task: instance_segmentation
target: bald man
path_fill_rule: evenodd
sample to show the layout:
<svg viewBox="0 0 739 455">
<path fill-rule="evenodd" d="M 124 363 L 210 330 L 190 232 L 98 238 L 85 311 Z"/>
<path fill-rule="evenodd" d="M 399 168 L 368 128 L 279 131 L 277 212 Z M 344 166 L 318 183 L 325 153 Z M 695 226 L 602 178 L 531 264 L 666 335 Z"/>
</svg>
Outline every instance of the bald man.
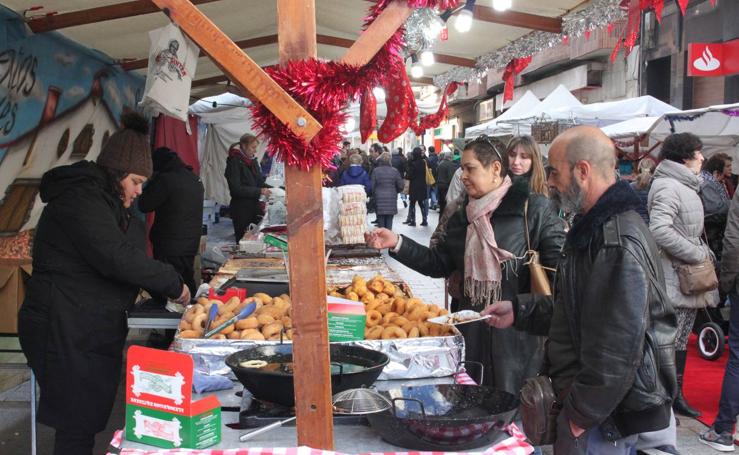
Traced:
<svg viewBox="0 0 739 455">
<path fill-rule="evenodd" d="M 616 151 L 612 143 L 598 128 L 581 126 L 567 130 L 555 139 L 549 153 L 549 187 L 551 200 L 563 210 L 577 214 L 562 252 L 556 276 L 554 296 L 519 295 L 517 301 L 498 301 L 483 312 L 490 315 L 489 324 L 498 328 L 514 327 L 539 335 L 548 335 L 547 356 L 548 374 L 562 407 L 557 423 L 557 437 L 554 447 L 555 454 L 627 454 L 635 449 L 639 434 L 668 428 L 676 385 L 673 350 L 676 319 L 665 293 L 663 273 L 656 246 L 647 227 L 635 210 L 641 202 L 627 182 L 615 182 Z"/>
</svg>

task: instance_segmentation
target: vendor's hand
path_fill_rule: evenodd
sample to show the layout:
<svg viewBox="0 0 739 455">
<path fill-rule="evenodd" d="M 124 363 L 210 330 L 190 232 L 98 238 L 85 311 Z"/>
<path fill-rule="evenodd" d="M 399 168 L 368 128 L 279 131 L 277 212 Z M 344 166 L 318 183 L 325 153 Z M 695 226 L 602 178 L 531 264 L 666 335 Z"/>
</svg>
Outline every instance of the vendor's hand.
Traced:
<svg viewBox="0 0 739 455">
<path fill-rule="evenodd" d="M 187 285 L 183 284 L 183 288 L 180 297 L 175 300 L 175 303 L 182 304 L 180 305 L 185 305 L 189 304 L 191 298 L 191 294 L 189 289 Z"/>
<path fill-rule="evenodd" d="M 392 249 L 398 244 L 399 235 L 385 228 L 377 228 L 370 232 L 365 232 L 365 241 L 368 246 L 378 249 L 388 248 Z"/>
<path fill-rule="evenodd" d="M 261 194 L 267 196 L 268 196 L 272 193 L 271 192 L 269 188 L 262 188 L 260 191 Z"/>
<path fill-rule="evenodd" d="M 514 322 L 514 316 L 512 302 L 510 301 L 498 301 L 483 309 L 481 313 L 483 316 L 490 315 L 491 317 L 485 321 L 492 326 L 501 329 L 507 328 L 512 326 Z"/>
<path fill-rule="evenodd" d="M 586 430 L 579 427 L 570 420 L 569 423 L 571 433 L 574 437 L 579 438 Z"/>
</svg>

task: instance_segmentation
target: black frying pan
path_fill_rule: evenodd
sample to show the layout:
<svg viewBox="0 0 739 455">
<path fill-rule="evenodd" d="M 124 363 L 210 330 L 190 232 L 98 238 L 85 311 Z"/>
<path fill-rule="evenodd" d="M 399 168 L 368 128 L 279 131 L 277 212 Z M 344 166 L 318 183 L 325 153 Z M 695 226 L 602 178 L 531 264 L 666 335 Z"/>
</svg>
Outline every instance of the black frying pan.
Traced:
<svg viewBox="0 0 739 455">
<path fill-rule="evenodd" d="M 292 362 L 292 344 L 277 344 L 260 346 L 237 352 L 227 357 L 225 362 L 232 370 L 240 382 L 258 399 L 288 406 L 294 406 L 294 386 L 293 375 L 286 368 L 278 371 L 266 371 L 262 369 L 242 367 L 239 363 L 250 360 L 260 360 L 270 363 Z M 384 353 L 356 346 L 332 345 L 330 347 L 330 357 L 332 364 L 332 395 L 348 389 L 370 386 L 379 376 L 390 359 Z"/>
<path fill-rule="evenodd" d="M 502 432 L 511 421 L 516 413 L 519 403 L 518 398 L 512 394 L 484 386 L 450 384 L 401 387 L 382 392 L 393 402 L 393 408 L 387 411 L 366 416 L 371 425 L 383 439 L 392 444 L 409 449 L 429 451 L 462 451 L 494 444 L 500 437 Z"/>
</svg>

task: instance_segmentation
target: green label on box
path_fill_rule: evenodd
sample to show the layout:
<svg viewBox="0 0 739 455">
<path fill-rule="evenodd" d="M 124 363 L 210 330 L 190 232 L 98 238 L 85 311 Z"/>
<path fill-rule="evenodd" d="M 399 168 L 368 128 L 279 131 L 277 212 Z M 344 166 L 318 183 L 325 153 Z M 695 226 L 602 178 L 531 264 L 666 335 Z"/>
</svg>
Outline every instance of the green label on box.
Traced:
<svg viewBox="0 0 739 455">
<path fill-rule="evenodd" d="M 328 320 L 329 341 L 333 342 L 344 341 L 355 341 L 364 339 L 365 319 L 365 314 L 346 314 L 328 313 Z"/>
<path fill-rule="evenodd" d="M 126 408 L 126 440 L 166 448 L 184 448 L 201 449 L 217 444 L 221 439 L 221 409 L 217 407 L 195 416 L 190 417 L 128 404 Z"/>
</svg>

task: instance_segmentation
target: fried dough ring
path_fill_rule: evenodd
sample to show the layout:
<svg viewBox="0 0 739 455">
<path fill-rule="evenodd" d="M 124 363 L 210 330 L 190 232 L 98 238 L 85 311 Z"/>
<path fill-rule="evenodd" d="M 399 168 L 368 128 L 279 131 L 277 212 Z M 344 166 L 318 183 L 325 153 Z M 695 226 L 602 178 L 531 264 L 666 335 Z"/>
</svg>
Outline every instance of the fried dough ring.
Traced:
<svg viewBox="0 0 739 455">
<path fill-rule="evenodd" d="M 184 320 L 181 320 L 178 328 L 179 328 L 180 331 L 191 330 L 192 330 L 192 328 L 191 324 Z"/>
<path fill-rule="evenodd" d="M 402 316 L 396 316 L 390 321 L 391 323 L 400 327 L 404 327 L 408 322 L 410 322 L 406 317 Z"/>
<path fill-rule="evenodd" d="M 261 331 L 265 338 L 269 340 L 271 338 L 277 336 L 278 338 L 283 327 L 281 322 L 274 322 L 264 326 Z"/>
<path fill-rule="evenodd" d="M 394 295 L 396 291 L 396 286 L 389 282 L 385 282 L 387 283 L 384 283 L 382 292 L 390 296 Z"/>
<path fill-rule="evenodd" d="M 405 299 L 401 298 L 395 298 L 392 303 L 393 311 L 401 315 L 406 313 L 407 308 L 407 304 Z"/>
<path fill-rule="evenodd" d="M 376 310 L 377 308 L 381 303 L 380 301 L 374 300 L 375 301 L 368 302 L 366 303 L 365 308 L 366 311 Z"/>
<path fill-rule="evenodd" d="M 230 339 L 240 339 L 241 332 L 237 330 L 235 330 L 228 334 L 227 338 Z"/>
<path fill-rule="evenodd" d="M 192 330 L 184 330 L 179 333 L 179 337 L 182 338 L 200 338 L 202 335 L 202 331 Z"/>
<path fill-rule="evenodd" d="M 225 336 L 235 331 L 235 326 L 234 324 L 230 324 L 220 331 L 219 334 L 221 334 Z"/>
<path fill-rule="evenodd" d="M 375 339 L 380 339 L 384 331 L 383 327 L 378 325 L 374 325 L 376 326 L 369 327 L 366 332 L 365 338 L 370 340 Z"/>
<path fill-rule="evenodd" d="M 401 328 L 393 325 L 389 325 L 383 330 L 381 338 L 384 339 L 388 339 L 407 338 L 407 333 Z"/>
<path fill-rule="evenodd" d="M 430 323 L 419 322 L 417 325 L 421 337 L 424 337 L 429 336 L 429 330 L 428 326 L 432 324 Z"/>
<path fill-rule="evenodd" d="M 268 295 L 264 293 L 254 293 L 252 297 L 259 299 L 264 305 L 268 305 L 272 304 L 273 298 Z"/>
<path fill-rule="evenodd" d="M 203 313 L 196 315 L 191 324 L 191 327 L 195 330 L 202 330 L 204 329 L 207 322 L 208 316 L 207 314 Z"/>
<path fill-rule="evenodd" d="M 265 326 L 274 322 L 275 322 L 275 318 L 268 314 L 261 314 L 257 316 L 258 326 Z"/>
<path fill-rule="evenodd" d="M 375 310 L 371 310 L 366 313 L 366 326 L 369 327 L 373 327 L 379 325 L 382 320 L 382 315 L 379 311 Z"/>
<path fill-rule="evenodd" d="M 250 329 L 254 329 L 258 328 L 260 324 L 257 317 L 251 316 L 241 320 L 237 321 L 235 325 L 236 325 L 236 329 L 241 330 Z"/>
<path fill-rule="evenodd" d="M 420 336 L 420 332 L 417 326 L 413 326 L 408 333 L 408 338 L 415 338 Z"/>
<path fill-rule="evenodd" d="M 392 305 L 388 303 L 381 304 L 383 305 L 378 306 L 376 310 L 382 314 L 383 316 L 388 313 L 392 311 Z"/>
<path fill-rule="evenodd" d="M 391 311 L 383 315 L 382 321 L 382 325 L 386 326 L 390 324 L 392 320 L 393 319 L 399 316 L 397 313 Z"/>
<path fill-rule="evenodd" d="M 426 309 L 418 305 L 413 308 L 413 310 L 408 313 L 407 314 L 406 318 L 412 321 L 424 321 L 423 317 L 426 313 Z"/>
<path fill-rule="evenodd" d="M 240 339 L 249 340 L 257 340 L 261 341 L 265 340 L 265 338 L 263 334 L 257 329 L 246 329 L 241 332 Z"/>
<path fill-rule="evenodd" d="M 227 339 L 226 335 L 222 334 L 223 333 L 218 333 L 211 338 L 214 339 L 218 339 L 222 340 Z"/>
</svg>

